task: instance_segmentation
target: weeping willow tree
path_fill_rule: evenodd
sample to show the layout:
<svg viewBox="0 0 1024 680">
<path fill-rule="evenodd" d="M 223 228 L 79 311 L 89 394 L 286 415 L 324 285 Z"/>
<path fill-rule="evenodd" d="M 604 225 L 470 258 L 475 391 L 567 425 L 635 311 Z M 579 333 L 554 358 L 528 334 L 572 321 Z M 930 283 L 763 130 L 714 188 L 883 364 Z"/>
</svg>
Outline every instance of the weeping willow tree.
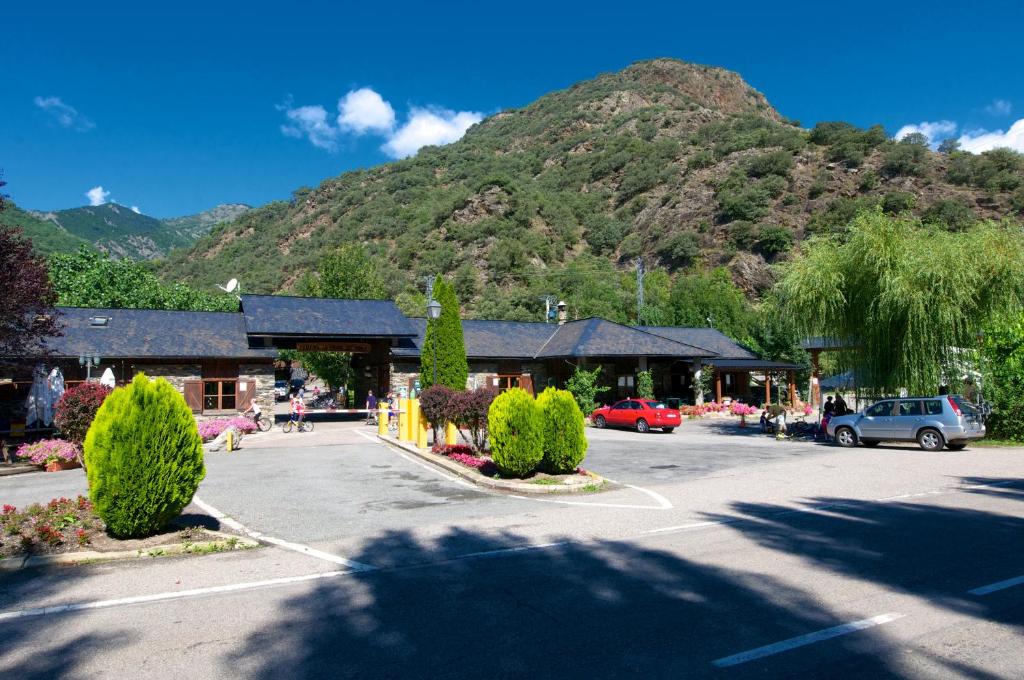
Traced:
<svg viewBox="0 0 1024 680">
<path fill-rule="evenodd" d="M 1024 231 L 1017 225 L 984 222 L 958 233 L 924 225 L 911 217 L 892 217 L 875 210 L 858 215 L 846 234 L 811 239 L 785 268 L 775 291 L 784 311 L 804 335 L 834 337 L 845 348 L 838 354 L 840 368 L 854 371 L 861 386 L 877 393 L 894 393 L 901 387 L 915 393 L 934 393 L 944 380 L 959 375 L 966 354 L 979 348 L 979 336 L 986 323 L 1019 309 L 1024 295 Z"/>
</svg>

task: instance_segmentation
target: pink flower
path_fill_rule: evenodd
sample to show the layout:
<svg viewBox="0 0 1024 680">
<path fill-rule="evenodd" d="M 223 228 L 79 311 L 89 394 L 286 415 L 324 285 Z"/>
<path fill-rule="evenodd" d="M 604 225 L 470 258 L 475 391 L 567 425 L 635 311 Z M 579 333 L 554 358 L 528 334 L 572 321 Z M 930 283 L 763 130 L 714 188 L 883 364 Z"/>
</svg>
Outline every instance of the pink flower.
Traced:
<svg viewBox="0 0 1024 680">
<path fill-rule="evenodd" d="M 74 461 L 78 459 L 79 449 L 74 443 L 60 439 L 47 439 L 36 442 L 23 444 L 17 449 L 16 454 L 17 458 L 28 460 L 34 464 L 41 465 L 54 461 Z"/>
</svg>

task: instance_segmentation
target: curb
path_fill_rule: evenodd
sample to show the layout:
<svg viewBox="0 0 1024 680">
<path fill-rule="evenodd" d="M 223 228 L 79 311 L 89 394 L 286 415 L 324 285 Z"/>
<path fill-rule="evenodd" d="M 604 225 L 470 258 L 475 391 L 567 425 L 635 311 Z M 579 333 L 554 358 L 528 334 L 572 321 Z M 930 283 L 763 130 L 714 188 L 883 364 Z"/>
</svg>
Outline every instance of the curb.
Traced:
<svg viewBox="0 0 1024 680">
<path fill-rule="evenodd" d="M 225 550 L 211 550 L 211 552 L 227 552 L 258 547 L 261 543 L 251 539 L 204 529 L 206 533 L 218 536 L 221 540 L 203 541 L 185 544 L 184 542 L 141 549 L 111 552 L 81 551 L 51 555 L 38 555 L 23 557 L 11 557 L 0 559 L 0 571 L 9 571 L 40 566 L 61 566 L 103 562 L 131 559 L 143 559 L 174 555 L 198 553 L 203 554 L 205 550 L 217 546 L 222 546 Z M 235 548 L 226 548 L 229 539 L 235 539 Z"/>
<path fill-rule="evenodd" d="M 378 438 L 384 442 L 416 456 L 422 460 L 475 484 L 497 490 L 531 494 L 593 493 L 586 488 L 592 485 L 604 485 L 609 481 L 593 472 L 588 472 L 586 477 L 579 475 L 580 481 L 568 484 L 539 485 L 523 481 L 489 478 L 473 472 L 465 466 L 428 451 L 421 450 L 410 444 L 391 437 L 378 434 Z"/>
</svg>

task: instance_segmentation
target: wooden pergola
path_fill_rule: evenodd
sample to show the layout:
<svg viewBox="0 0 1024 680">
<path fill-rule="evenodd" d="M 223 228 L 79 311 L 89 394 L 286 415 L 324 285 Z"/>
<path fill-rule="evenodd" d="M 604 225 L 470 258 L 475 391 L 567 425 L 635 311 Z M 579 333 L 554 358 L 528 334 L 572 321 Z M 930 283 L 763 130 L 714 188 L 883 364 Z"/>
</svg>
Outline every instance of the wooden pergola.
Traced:
<svg viewBox="0 0 1024 680">
<path fill-rule="evenodd" d="M 764 378 L 765 405 L 772 403 L 772 375 L 777 373 L 786 372 L 786 394 L 791 405 L 795 405 L 797 400 L 796 393 L 796 371 L 802 367 L 796 364 L 755 359 L 720 359 L 714 363 L 714 389 L 716 401 L 721 402 L 725 393 L 723 383 L 727 380 L 727 376 L 734 376 L 733 383 L 749 386 L 752 374 L 762 374 Z"/>
</svg>

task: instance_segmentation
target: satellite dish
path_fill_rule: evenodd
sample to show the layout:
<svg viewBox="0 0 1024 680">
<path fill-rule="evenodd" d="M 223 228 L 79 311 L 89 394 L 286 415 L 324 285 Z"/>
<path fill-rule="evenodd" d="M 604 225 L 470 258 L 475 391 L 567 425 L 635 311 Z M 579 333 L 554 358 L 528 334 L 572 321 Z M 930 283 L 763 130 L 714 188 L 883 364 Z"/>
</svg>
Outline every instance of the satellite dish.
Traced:
<svg viewBox="0 0 1024 680">
<path fill-rule="evenodd" d="M 225 287 L 218 284 L 216 284 L 218 288 L 228 293 L 234 292 L 238 287 L 238 281 L 236 278 L 232 278 Z"/>
</svg>

